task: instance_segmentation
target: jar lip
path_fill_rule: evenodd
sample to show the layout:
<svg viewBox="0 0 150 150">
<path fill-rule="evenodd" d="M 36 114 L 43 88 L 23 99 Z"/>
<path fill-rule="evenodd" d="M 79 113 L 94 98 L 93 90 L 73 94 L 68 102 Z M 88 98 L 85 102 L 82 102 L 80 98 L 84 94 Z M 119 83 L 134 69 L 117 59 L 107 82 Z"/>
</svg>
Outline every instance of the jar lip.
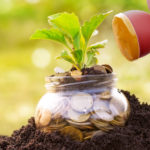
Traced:
<svg viewBox="0 0 150 150">
<path fill-rule="evenodd" d="M 58 82 L 54 82 L 57 84 L 57 87 L 64 87 L 68 86 L 81 85 L 91 83 L 97 82 L 97 80 L 93 80 L 89 81 L 85 81 L 77 82 L 72 83 L 74 82 L 64 84 L 60 85 L 56 83 Z M 112 81 L 115 82 L 119 79 L 116 78 L 114 79 L 113 79 L 101 82 L 100 86 L 101 85 L 104 85 L 105 87 L 105 84 L 108 84 L 112 82 Z M 45 85 L 46 89 L 48 87 L 52 87 L 55 85 L 51 83 L 46 83 Z"/>
<path fill-rule="evenodd" d="M 102 74 L 88 75 L 81 75 L 79 76 L 83 78 L 86 77 L 84 78 L 91 77 L 112 77 L 110 76 L 116 77 L 116 73 L 109 73 L 107 74 Z M 72 78 L 72 76 L 46 76 L 45 79 L 46 81 L 52 79 L 60 79 L 67 78 L 65 79 L 69 78 Z M 77 74 L 77 76 L 78 76 L 78 75 Z"/>
</svg>

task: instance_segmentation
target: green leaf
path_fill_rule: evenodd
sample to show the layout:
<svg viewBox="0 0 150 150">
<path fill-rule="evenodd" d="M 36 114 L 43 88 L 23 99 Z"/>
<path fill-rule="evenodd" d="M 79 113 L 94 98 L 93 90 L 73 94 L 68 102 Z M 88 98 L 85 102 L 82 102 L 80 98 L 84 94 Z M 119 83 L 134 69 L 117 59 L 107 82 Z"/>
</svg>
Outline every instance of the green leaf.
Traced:
<svg viewBox="0 0 150 150">
<path fill-rule="evenodd" d="M 81 32 L 80 41 L 80 48 L 84 50 L 85 48 L 85 40 Z"/>
<path fill-rule="evenodd" d="M 47 29 L 37 30 L 31 37 L 31 39 L 49 39 L 57 41 L 62 43 L 66 45 L 66 41 L 64 36 L 58 29 L 50 28 L 52 29 Z"/>
<path fill-rule="evenodd" d="M 55 24 L 52 24 L 54 23 L 50 21 L 60 16 L 62 14 L 60 13 L 56 13 L 58 14 L 54 14 L 50 16 L 48 16 L 48 22 L 51 26 L 56 27 Z"/>
<path fill-rule="evenodd" d="M 109 40 L 103 40 L 105 41 L 98 42 L 94 44 L 93 44 L 87 48 L 89 49 L 87 50 L 93 49 L 104 48 L 106 44 L 108 41 Z"/>
<path fill-rule="evenodd" d="M 88 51 L 87 54 L 87 61 L 86 65 L 89 67 L 93 65 L 97 64 L 98 61 L 96 57 L 95 56 L 95 52 L 93 51 Z"/>
<path fill-rule="evenodd" d="M 81 29 L 82 31 L 82 33 L 85 39 L 86 43 L 87 44 L 91 36 L 94 31 L 103 21 L 112 11 L 109 11 L 109 12 L 98 15 L 95 16 L 91 18 L 91 20 L 84 23 Z"/>
<path fill-rule="evenodd" d="M 83 57 L 83 51 L 80 49 L 76 50 L 75 49 L 72 53 L 72 54 L 74 57 L 77 64 L 79 64 L 80 69 L 82 67 L 81 64 Z"/>
<path fill-rule="evenodd" d="M 56 13 L 58 14 L 54 14 L 48 17 L 48 23 L 54 28 L 56 28 L 61 31 L 66 38 L 66 40 L 67 38 L 69 42 L 72 43 L 73 43 L 71 38 L 70 35 L 68 35 L 61 29 L 56 26 L 51 20 L 52 20 L 60 16 L 62 13 Z"/>
<path fill-rule="evenodd" d="M 64 59 L 66 61 L 70 62 L 71 64 L 75 64 L 73 59 L 72 58 L 68 53 L 67 51 L 62 51 L 60 56 L 57 57 L 57 59 Z"/>
<path fill-rule="evenodd" d="M 77 34 L 74 38 L 73 42 L 74 48 L 75 49 L 79 49 L 80 47 L 80 34 Z"/>
<path fill-rule="evenodd" d="M 79 49 L 80 41 L 80 24 L 77 16 L 73 13 L 69 14 L 71 13 L 68 13 L 64 12 L 66 13 L 61 13 L 53 15 L 48 17 L 49 19 L 49 23 L 56 27 L 61 31 L 65 33 L 67 36 L 72 38 L 74 42 L 73 41 L 74 47 L 75 49 Z"/>
</svg>

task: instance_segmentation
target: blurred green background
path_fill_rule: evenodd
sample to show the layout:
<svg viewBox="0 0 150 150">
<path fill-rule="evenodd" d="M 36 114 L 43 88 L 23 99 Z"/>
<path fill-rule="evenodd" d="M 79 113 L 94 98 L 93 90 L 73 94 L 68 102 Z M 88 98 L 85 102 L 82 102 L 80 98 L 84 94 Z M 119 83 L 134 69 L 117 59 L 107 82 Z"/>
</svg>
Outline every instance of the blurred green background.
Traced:
<svg viewBox="0 0 150 150">
<path fill-rule="evenodd" d="M 108 11 L 109 10 L 115 10 L 104 22 L 98 29 L 100 34 L 92 38 L 91 42 L 107 39 L 110 41 L 104 50 L 103 48 L 99 57 L 99 63 L 101 64 L 106 63 L 111 64 L 117 74 L 118 79 L 117 86 L 118 88 L 127 90 L 139 97 L 141 102 L 146 102 L 150 103 L 150 63 L 150 55 L 136 61 L 130 62 L 125 59 L 119 51 L 113 36 L 111 24 L 113 15 L 120 12 L 132 9 L 136 9 L 148 11 L 146 0 L 0 0 L 0 134 L 5 135 L 9 135 L 16 129 L 27 123 L 28 118 L 34 115 L 34 111 L 37 103 L 45 91 L 44 84 L 45 84 L 44 80 L 45 76 L 52 74 L 55 67 L 58 66 L 68 70 L 71 66 L 65 62 L 61 61 L 56 61 L 55 58 L 64 47 L 60 44 L 46 40 L 29 40 L 30 35 L 37 29 L 48 28 L 47 16 L 57 12 L 67 11 L 70 12 L 75 12 L 80 18 L 81 23 L 95 14 Z"/>
</svg>

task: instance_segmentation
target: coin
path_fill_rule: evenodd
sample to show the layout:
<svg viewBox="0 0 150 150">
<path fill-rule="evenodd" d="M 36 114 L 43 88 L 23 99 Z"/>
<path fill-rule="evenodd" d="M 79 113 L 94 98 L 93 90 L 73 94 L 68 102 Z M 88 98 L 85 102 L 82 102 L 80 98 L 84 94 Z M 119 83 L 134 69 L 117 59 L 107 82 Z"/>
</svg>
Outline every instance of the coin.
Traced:
<svg viewBox="0 0 150 150">
<path fill-rule="evenodd" d="M 111 94 L 110 91 L 107 91 L 103 92 L 98 95 L 97 95 L 100 99 L 105 100 L 109 100 L 111 98 Z"/>
<path fill-rule="evenodd" d="M 36 127 L 38 128 L 40 126 L 39 121 L 41 117 L 41 112 L 40 108 L 36 108 L 35 115 L 34 115 Z"/>
<path fill-rule="evenodd" d="M 105 118 L 104 118 L 104 116 L 101 117 L 100 119 L 99 116 L 97 114 L 94 114 L 91 116 L 90 120 L 92 123 L 100 124 L 102 127 L 105 127 L 109 125 L 110 120 L 112 120 L 112 117 L 111 118 L 109 118 L 110 116 L 108 118 L 105 117 Z M 106 115 L 106 112 L 105 111 L 103 115 Z M 108 116 L 109 114 L 107 114 Z M 108 119 L 106 120 L 106 119 Z M 102 119 L 101 118 L 102 118 Z M 105 119 L 105 120 L 104 119 Z"/>
<path fill-rule="evenodd" d="M 49 130 L 55 130 L 53 131 L 60 129 L 64 127 L 67 123 L 64 118 L 60 117 L 56 119 L 52 118 L 54 119 L 51 119 L 51 121 L 47 127 L 45 127 Z"/>
<path fill-rule="evenodd" d="M 63 82 L 65 81 L 65 77 L 70 75 L 70 73 L 69 72 L 59 73 L 61 72 L 54 74 L 56 75 L 47 76 L 45 79 L 46 83 L 52 83 L 52 84 L 56 82 L 60 83 L 59 84 L 59 85 Z"/>
<path fill-rule="evenodd" d="M 60 131 L 62 135 L 69 136 L 74 140 L 81 141 L 83 141 L 83 136 L 82 132 L 78 129 L 75 128 L 71 126 L 67 126 L 62 129 Z"/>
<path fill-rule="evenodd" d="M 75 70 L 71 71 L 71 74 L 72 78 L 73 78 L 78 81 L 80 81 L 82 76 L 82 72 L 78 70 Z"/>
<path fill-rule="evenodd" d="M 63 122 L 59 124 L 52 124 L 51 126 L 51 124 L 48 126 L 41 128 L 41 131 L 51 133 L 52 131 L 56 131 L 62 129 L 66 124 L 66 122 Z"/>
<path fill-rule="evenodd" d="M 104 127 L 109 125 L 109 122 L 104 120 L 100 119 L 99 116 L 95 115 L 97 114 L 92 114 L 92 115 L 89 120 L 93 123 L 95 123 L 102 124 L 100 125 Z"/>
<path fill-rule="evenodd" d="M 90 139 L 96 131 L 94 130 L 95 131 L 90 131 L 86 130 L 88 131 L 83 131 L 84 140 Z"/>
<path fill-rule="evenodd" d="M 64 127 L 66 124 L 66 122 L 61 122 L 63 123 L 50 125 L 47 127 L 51 130 L 57 130 Z"/>
<path fill-rule="evenodd" d="M 86 114 L 77 112 L 72 109 L 69 109 L 67 115 L 68 119 L 70 119 L 76 122 L 84 122 L 88 120 L 90 116 L 89 112 L 88 114 Z"/>
<path fill-rule="evenodd" d="M 53 119 L 58 120 L 63 116 L 66 111 L 67 106 L 68 104 L 68 100 L 67 98 L 62 96 L 55 93 L 48 93 L 44 95 L 39 102 L 36 109 L 37 110 L 35 114 L 35 118 L 36 126 L 39 127 L 47 126 L 50 122 Z"/>
<path fill-rule="evenodd" d="M 106 121 L 112 121 L 114 117 L 112 117 L 114 116 L 106 112 L 102 111 L 97 111 L 95 112 L 99 119 Z"/>
<path fill-rule="evenodd" d="M 37 127 L 42 127 L 46 126 L 50 123 L 51 119 L 51 112 L 47 109 L 42 108 L 38 108 L 37 112 L 35 114 L 35 122 Z"/>
<path fill-rule="evenodd" d="M 106 132 L 112 129 L 114 128 L 109 124 L 110 123 L 102 120 L 98 120 L 90 119 L 90 120 L 95 126 L 96 127 L 101 130 Z"/>
<path fill-rule="evenodd" d="M 56 118 L 54 119 L 61 117 L 59 116 L 65 117 L 65 113 L 66 113 L 69 107 L 69 105 L 68 98 L 64 97 L 61 98 L 61 103 L 56 107 L 55 111 L 52 116 L 52 118 Z"/>
<path fill-rule="evenodd" d="M 112 125 L 120 126 L 124 126 L 126 121 L 125 117 L 121 117 L 117 118 L 119 117 L 117 116 L 113 118 L 115 119 L 110 122 Z"/>
<path fill-rule="evenodd" d="M 124 112 L 124 109 L 121 109 L 124 107 L 121 105 L 124 105 L 119 102 L 114 98 L 112 98 L 110 102 L 110 106 L 109 104 L 110 109 L 112 112 L 114 116 L 118 115 L 123 112 Z M 119 105 L 119 103 L 120 103 L 120 104 Z"/>
<path fill-rule="evenodd" d="M 94 131 L 91 138 L 93 139 L 103 135 L 106 134 L 104 131 L 100 130 L 96 131 Z"/>
<path fill-rule="evenodd" d="M 69 120 L 66 120 L 70 125 L 83 130 L 87 129 L 90 130 L 94 129 L 94 128 L 91 123 L 92 122 L 75 122 L 71 120 L 67 119 Z"/>
<path fill-rule="evenodd" d="M 104 112 L 111 113 L 111 112 L 109 108 L 109 102 L 104 100 L 101 100 L 97 98 L 98 99 L 94 100 L 93 109 L 95 112 L 95 113 L 99 112 L 98 113 L 101 111 Z"/>
<path fill-rule="evenodd" d="M 102 73 L 107 73 L 104 67 L 100 65 L 97 65 L 93 66 L 93 67 L 95 71 L 98 71 Z"/>
<path fill-rule="evenodd" d="M 111 98 L 109 107 L 113 114 L 115 116 L 119 115 L 125 112 L 128 112 L 129 108 L 129 104 L 127 99 L 124 94 L 123 95 L 120 91 L 120 94 L 115 88 L 112 92 L 112 100 Z"/>
<path fill-rule="evenodd" d="M 53 131 L 48 127 L 43 127 L 45 128 L 42 128 L 39 130 L 45 133 L 51 133 Z"/>
<path fill-rule="evenodd" d="M 59 104 L 62 104 L 61 97 L 55 93 L 46 93 L 40 100 L 37 107 L 39 107 L 46 108 L 50 110 L 50 112 L 55 113 L 56 108 L 61 105 Z"/>
<path fill-rule="evenodd" d="M 114 126 L 124 126 L 125 124 L 125 122 L 122 122 L 114 120 L 110 123 Z"/>
<path fill-rule="evenodd" d="M 55 73 L 65 73 L 64 69 L 63 69 L 59 67 L 55 67 L 54 70 Z"/>
<path fill-rule="evenodd" d="M 105 68 L 108 73 L 112 73 L 113 71 L 112 67 L 109 65 L 105 64 L 101 65 Z"/>
<path fill-rule="evenodd" d="M 75 111 L 87 113 L 92 106 L 93 104 L 93 99 L 91 95 L 87 93 L 82 92 L 78 92 L 80 93 L 74 94 L 71 98 L 71 106 Z"/>
<path fill-rule="evenodd" d="M 71 120 L 67 119 L 69 120 L 65 120 L 71 124 L 79 125 L 83 126 L 87 126 L 92 124 L 89 122 L 75 122 Z"/>
<path fill-rule="evenodd" d="M 114 117 L 114 121 L 113 119 L 110 123 L 113 125 L 120 126 L 124 126 L 125 123 L 130 113 L 130 106 L 127 99 L 123 93 L 119 92 L 115 89 L 114 89 L 112 93 L 113 97 L 110 101 L 110 105 L 109 106 L 111 110 Z"/>
</svg>

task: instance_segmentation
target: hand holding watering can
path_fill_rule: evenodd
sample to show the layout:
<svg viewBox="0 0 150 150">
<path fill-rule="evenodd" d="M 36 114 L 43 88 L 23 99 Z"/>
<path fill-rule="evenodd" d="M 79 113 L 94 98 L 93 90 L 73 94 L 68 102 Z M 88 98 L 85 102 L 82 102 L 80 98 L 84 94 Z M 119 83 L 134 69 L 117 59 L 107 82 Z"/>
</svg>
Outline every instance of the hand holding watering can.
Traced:
<svg viewBox="0 0 150 150">
<path fill-rule="evenodd" d="M 120 13 L 114 16 L 112 24 L 113 29 L 115 37 L 121 51 L 126 58 L 131 61 L 139 58 L 144 56 L 149 53 L 150 53 L 150 14 L 147 13 L 143 11 L 136 10 L 132 10 L 122 13 Z M 148 0 L 148 5 L 150 9 L 150 0 Z"/>
</svg>

